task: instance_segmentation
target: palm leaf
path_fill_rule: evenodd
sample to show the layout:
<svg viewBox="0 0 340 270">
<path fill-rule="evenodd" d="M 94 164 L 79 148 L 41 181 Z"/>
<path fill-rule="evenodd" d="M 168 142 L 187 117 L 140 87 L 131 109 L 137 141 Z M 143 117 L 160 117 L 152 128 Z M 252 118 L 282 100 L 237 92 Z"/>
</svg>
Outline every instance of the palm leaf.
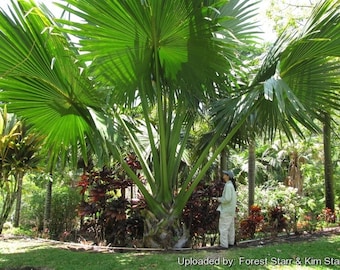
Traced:
<svg viewBox="0 0 340 270">
<path fill-rule="evenodd" d="M 85 74 L 80 74 L 80 68 L 84 67 L 77 63 L 74 51 L 70 50 L 66 36 L 60 33 L 52 18 L 45 14 L 31 1 L 12 1 L 9 15 L 3 11 L 0 14 L 0 48 L 2 52 L 0 56 L 0 86 L 3 90 L 0 94 L 0 100 L 7 103 L 10 110 L 27 119 L 29 123 L 33 124 L 34 129 L 45 136 L 45 144 L 51 156 L 51 160 L 55 160 L 60 152 L 65 161 L 69 147 L 73 148 L 72 153 L 77 153 L 78 142 L 81 146 L 82 154 L 86 160 L 86 148 L 85 137 L 91 138 L 93 122 L 87 107 L 98 107 L 98 98 L 90 91 L 91 85 Z M 72 160 L 76 161 L 77 155 Z"/>
<path fill-rule="evenodd" d="M 63 7 L 90 23 L 86 24 L 62 21 L 81 30 L 71 32 L 81 37 L 92 37 L 80 39 L 81 49 L 85 52 L 81 57 L 85 60 L 91 62 L 91 69 L 95 77 L 106 85 L 115 86 L 115 92 L 116 100 L 121 100 L 123 104 L 133 102 L 136 96 L 136 92 L 141 80 L 149 81 L 152 67 L 155 47 L 159 47 L 159 60 L 161 65 L 166 67 L 166 72 L 169 77 L 175 76 L 182 62 L 187 60 L 186 44 L 187 40 L 181 37 L 182 33 L 188 30 L 186 18 L 187 14 L 184 2 L 176 6 L 173 1 L 153 1 L 149 3 L 145 1 L 108 1 L 104 2 L 76 1 L 66 1 L 77 8 Z M 153 92 L 150 82 L 148 96 L 153 99 Z M 161 16 L 153 10 L 163 10 Z M 78 9 L 83 11 L 79 13 Z"/>
<path fill-rule="evenodd" d="M 246 99 L 253 100 L 253 104 L 248 104 L 247 108 L 254 113 L 255 120 L 261 130 L 272 139 L 277 130 L 282 130 L 291 140 L 294 136 L 293 131 L 302 137 L 304 133 L 299 123 L 313 131 L 321 131 L 314 121 L 321 109 L 330 109 L 339 110 L 339 81 L 340 71 L 338 62 L 340 39 L 339 32 L 340 24 L 339 1 L 327 0 L 321 2 L 313 11 L 310 18 L 301 32 L 292 33 L 284 32 L 276 41 L 266 56 L 251 85 Z M 221 107 L 220 112 L 216 112 L 217 116 L 224 113 Z M 223 104 L 228 107 L 229 100 Z M 245 97 L 241 96 L 237 99 L 241 100 Z"/>
</svg>

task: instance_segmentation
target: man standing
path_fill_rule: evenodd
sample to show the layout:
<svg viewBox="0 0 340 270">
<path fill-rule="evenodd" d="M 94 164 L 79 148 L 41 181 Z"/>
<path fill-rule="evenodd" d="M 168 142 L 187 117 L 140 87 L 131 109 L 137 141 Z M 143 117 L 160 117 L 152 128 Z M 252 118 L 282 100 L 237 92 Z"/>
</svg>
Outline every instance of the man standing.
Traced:
<svg viewBox="0 0 340 270">
<path fill-rule="evenodd" d="M 236 201 L 237 201 L 235 188 L 232 182 L 234 175 L 232 171 L 223 171 L 223 176 L 222 178 L 225 183 L 224 189 L 221 197 L 214 197 L 220 204 L 217 209 L 220 213 L 219 223 L 220 243 L 221 248 L 227 248 L 230 246 L 234 245 L 235 241 L 235 221 L 234 221 L 236 209 Z"/>
</svg>

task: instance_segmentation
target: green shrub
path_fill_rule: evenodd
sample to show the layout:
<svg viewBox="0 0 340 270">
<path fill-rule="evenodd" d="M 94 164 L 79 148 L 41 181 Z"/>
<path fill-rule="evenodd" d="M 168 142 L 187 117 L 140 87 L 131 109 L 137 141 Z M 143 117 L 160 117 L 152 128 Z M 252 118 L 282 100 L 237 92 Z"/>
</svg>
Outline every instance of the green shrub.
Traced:
<svg viewBox="0 0 340 270">
<path fill-rule="evenodd" d="M 43 220 L 44 212 L 45 198 L 46 190 L 38 187 L 31 183 L 24 183 L 24 189 L 25 193 L 23 195 L 21 211 L 21 219 L 20 221 L 21 227 L 33 229 L 33 231 L 41 231 L 43 228 Z"/>
<path fill-rule="evenodd" d="M 77 206 L 78 206 L 80 200 L 80 196 L 78 191 L 74 188 L 68 187 L 60 187 L 60 186 L 53 189 L 52 199 L 51 220 L 49 226 L 49 230 L 51 238 L 57 238 L 61 237 L 64 232 L 70 232 L 76 228 L 78 224 Z"/>
<path fill-rule="evenodd" d="M 324 227 L 332 225 L 333 222 L 337 222 L 338 215 L 331 213 L 326 209 L 324 209 L 324 193 L 323 180 L 317 174 L 315 178 L 306 178 L 304 185 L 304 193 L 300 196 L 295 188 L 285 186 L 281 183 L 274 182 L 261 186 L 255 187 L 255 202 L 262 210 L 264 217 L 264 224 L 261 226 L 256 226 L 258 231 L 265 230 L 275 233 L 281 232 L 283 229 L 287 232 L 301 233 L 305 231 L 311 232 Z M 247 231 L 253 232 L 255 227 L 250 230 L 249 225 L 246 221 L 249 220 L 248 211 L 248 189 L 247 185 L 239 185 L 238 190 L 238 222 L 248 228 Z M 241 227 L 239 232 L 242 237 L 248 234 L 243 232 Z M 253 233 L 248 233 L 250 237 L 254 237 Z M 338 211 L 338 206 L 336 206 Z"/>
<path fill-rule="evenodd" d="M 80 194 L 73 188 L 62 186 L 54 186 L 52 193 L 51 219 L 49 228 L 49 236 L 54 239 L 59 239 L 63 232 L 67 231 L 69 232 L 75 229 L 78 223 L 76 209 L 80 200 Z M 42 232 L 43 226 L 44 213 L 46 190 L 41 188 L 36 188 L 25 198 L 25 202 L 22 209 L 22 226 L 31 228 L 39 234 Z"/>
</svg>

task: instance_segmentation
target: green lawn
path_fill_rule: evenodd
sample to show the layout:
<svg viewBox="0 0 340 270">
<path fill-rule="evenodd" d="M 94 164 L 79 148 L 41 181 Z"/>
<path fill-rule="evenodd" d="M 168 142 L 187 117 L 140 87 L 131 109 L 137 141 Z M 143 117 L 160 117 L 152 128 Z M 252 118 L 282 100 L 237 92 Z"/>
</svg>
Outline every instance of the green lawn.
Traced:
<svg viewBox="0 0 340 270">
<path fill-rule="evenodd" d="M 89 270 L 134 269 L 142 270 L 163 269 L 229 269 L 228 264 L 233 269 L 252 269 L 257 265 L 256 269 L 340 269 L 340 235 L 325 237 L 313 241 L 275 244 L 258 247 L 236 248 L 229 250 L 221 250 L 217 251 L 209 250 L 193 250 L 182 252 L 176 251 L 156 253 L 157 252 L 130 252 L 120 253 L 116 252 L 110 253 L 84 252 L 67 250 L 48 245 L 42 242 L 33 241 L 29 239 L 21 240 L 0 241 L 0 269 L 25 266 L 46 267 L 47 269 L 64 270 Z"/>
</svg>

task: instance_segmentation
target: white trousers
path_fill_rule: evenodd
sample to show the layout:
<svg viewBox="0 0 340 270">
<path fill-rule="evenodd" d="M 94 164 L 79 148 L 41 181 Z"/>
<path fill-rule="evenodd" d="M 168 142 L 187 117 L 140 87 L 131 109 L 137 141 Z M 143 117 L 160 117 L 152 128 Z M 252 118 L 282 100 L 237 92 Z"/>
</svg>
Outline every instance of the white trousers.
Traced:
<svg viewBox="0 0 340 270">
<path fill-rule="evenodd" d="M 223 247 L 227 248 L 230 246 L 234 245 L 235 241 L 235 224 L 234 217 L 232 216 L 227 216 L 222 214 L 224 213 L 220 213 L 219 223 L 220 241 L 220 245 Z"/>
</svg>

